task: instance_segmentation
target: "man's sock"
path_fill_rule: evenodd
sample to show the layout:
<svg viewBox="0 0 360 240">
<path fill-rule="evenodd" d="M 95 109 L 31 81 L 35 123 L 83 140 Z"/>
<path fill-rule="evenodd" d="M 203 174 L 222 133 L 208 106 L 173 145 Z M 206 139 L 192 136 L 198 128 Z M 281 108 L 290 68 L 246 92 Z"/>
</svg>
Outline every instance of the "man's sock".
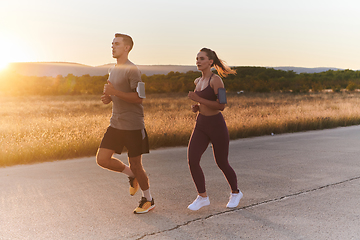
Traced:
<svg viewBox="0 0 360 240">
<path fill-rule="evenodd" d="M 129 166 L 125 165 L 125 169 L 121 172 L 129 176 L 130 177 L 134 178 L 135 176 L 131 170 Z"/>
<path fill-rule="evenodd" d="M 149 201 L 153 200 L 152 199 L 152 197 L 150 193 L 150 188 L 144 191 L 141 192 L 143 192 L 143 196 Z"/>
</svg>

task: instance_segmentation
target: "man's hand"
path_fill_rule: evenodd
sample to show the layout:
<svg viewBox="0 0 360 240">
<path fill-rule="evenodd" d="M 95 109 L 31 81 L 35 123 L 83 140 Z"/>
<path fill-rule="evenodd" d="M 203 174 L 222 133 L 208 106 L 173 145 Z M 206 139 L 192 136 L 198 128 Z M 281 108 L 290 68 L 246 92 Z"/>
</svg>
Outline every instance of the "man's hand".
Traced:
<svg viewBox="0 0 360 240">
<path fill-rule="evenodd" d="M 105 94 L 101 96 L 101 99 L 104 104 L 109 104 L 112 100 L 110 96 L 109 95 L 105 95 Z"/>
<path fill-rule="evenodd" d="M 107 96 L 115 95 L 116 91 L 116 90 L 113 86 L 109 80 L 107 80 L 107 84 L 104 85 L 104 92 L 103 90 L 104 95 L 109 95 Z"/>
</svg>

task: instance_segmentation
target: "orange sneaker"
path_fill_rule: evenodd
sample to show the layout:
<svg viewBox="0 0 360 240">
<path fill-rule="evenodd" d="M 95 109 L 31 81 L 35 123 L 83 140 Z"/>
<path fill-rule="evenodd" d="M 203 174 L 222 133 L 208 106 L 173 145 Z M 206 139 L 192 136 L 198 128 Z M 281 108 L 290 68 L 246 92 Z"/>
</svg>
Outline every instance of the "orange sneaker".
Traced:
<svg viewBox="0 0 360 240">
<path fill-rule="evenodd" d="M 134 211 L 135 214 L 139 214 L 146 213 L 155 208 L 154 199 L 154 198 L 150 201 L 149 201 L 144 197 L 143 196 L 140 202 L 139 207 L 137 207 Z"/>
<path fill-rule="evenodd" d="M 138 191 L 139 187 L 139 186 L 138 182 L 136 178 L 128 177 L 129 178 L 129 182 L 130 186 L 129 191 L 131 196 L 134 196 L 137 191 Z"/>
</svg>

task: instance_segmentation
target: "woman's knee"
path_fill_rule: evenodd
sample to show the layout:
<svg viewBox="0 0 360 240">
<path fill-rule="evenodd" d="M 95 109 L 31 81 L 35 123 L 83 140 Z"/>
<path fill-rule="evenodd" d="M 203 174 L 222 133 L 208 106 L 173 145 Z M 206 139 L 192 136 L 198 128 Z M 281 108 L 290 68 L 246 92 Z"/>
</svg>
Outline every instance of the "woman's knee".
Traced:
<svg viewBox="0 0 360 240">
<path fill-rule="evenodd" d="M 223 147 L 219 148 L 218 146 L 214 146 L 214 155 L 215 161 L 218 167 L 222 170 L 227 168 L 231 166 L 230 165 L 228 159 L 228 148 Z"/>
<path fill-rule="evenodd" d="M 188 158 L 188 165 L 191 172 L 196 172 L 201 170 L 200 162 L 200 158 Z"/>
<path fill-rule="evenodd" d="M 225 170 L 229 168 L 231 168 L 231 166 L 230 165 L 227 157 L 223 157 L 223 158 L 216 157 L 215 160 L 217 165 L 221 170 Z"/>
</svg>

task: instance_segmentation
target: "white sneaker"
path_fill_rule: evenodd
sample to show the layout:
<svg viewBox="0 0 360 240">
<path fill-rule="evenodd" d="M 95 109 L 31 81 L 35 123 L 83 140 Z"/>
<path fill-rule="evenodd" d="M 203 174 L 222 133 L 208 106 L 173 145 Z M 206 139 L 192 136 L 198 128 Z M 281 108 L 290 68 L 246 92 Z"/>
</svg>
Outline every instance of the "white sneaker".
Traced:
<svg viewBox="0 0 360 240">
<path fill-rule="evenodd" d="M 229 208 L 233 208 L 237 207 L 239 203 L 241 198 L 243 197 L 243 194 L 240 190 L 239 193 L 231 193 L 230 196 L 229 201 L 226 207 Z"/>
<path fill-rule="evenodd" d="M 188 206 L 188 209 L 195 211 L 200 209 L 201 208 L 205 206 L 210 205 L 209 197 L 204 197 L 198 196 L 193 202 L 193 203 Z"/>
</svg>

